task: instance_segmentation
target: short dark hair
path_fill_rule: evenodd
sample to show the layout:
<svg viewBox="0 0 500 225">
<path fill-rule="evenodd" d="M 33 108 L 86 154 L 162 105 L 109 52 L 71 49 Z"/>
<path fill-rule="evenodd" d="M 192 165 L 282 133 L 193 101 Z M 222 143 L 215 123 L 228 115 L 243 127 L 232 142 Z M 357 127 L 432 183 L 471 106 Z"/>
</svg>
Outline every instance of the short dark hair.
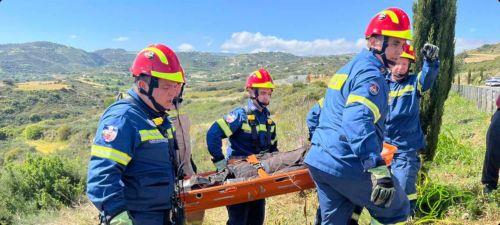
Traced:
<svg viewBox="0 0 500 225">
<path fill-rule="evenodd" d="M 143 81 L 147 83 L 148 84 L 149 84 L 151 80 L 151 76 L 144 74 L 140 74 L 140 75 L 135 77 L 134 83 L 137 85 L 139 81 Z"/>
</svg>

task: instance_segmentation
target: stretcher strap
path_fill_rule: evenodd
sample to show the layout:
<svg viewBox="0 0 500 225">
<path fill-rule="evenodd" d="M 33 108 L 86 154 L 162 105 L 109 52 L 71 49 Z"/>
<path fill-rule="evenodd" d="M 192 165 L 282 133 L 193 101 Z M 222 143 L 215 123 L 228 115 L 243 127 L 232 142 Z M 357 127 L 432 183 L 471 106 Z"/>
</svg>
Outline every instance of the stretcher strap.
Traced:
<svg viewBox="0 0 500 225">
<path fill-rule="evenodd" d="M 257 170 L 259 177 L 267 177 L 270 175 L 263 169 L 262 165 L 254 154 L 250 155 L 249 155 L 246 160 L 251 164 L 255 166 L 257 169 Z"/>
</svg>

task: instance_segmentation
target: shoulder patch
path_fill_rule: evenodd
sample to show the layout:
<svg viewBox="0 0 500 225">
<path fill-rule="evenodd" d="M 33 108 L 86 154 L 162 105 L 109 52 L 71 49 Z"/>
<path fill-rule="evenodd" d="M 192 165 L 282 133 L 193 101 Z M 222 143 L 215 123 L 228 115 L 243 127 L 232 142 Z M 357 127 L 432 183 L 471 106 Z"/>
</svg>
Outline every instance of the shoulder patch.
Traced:
<svg viewBox="0 0 500 225">
<path fill-rule="evenodd" d="M 117 127 L 109 125 L 105 125 L 102 132 L 102 137 L 105 142 L 110 142 L 114 141 L 117 136 L 118 131 Z"/>
<path fill-rule="evenodd" d="M 369 86 L 369 91 L 371 95 L 378 95 L 379 91 L 379 87 L 377 83 L 371 82 Z"/>
<path fill-rule="evenodd" d="M 225 116 L 225 120 L 227 123 L 231 123 L 235 121 L 236 117 L 233 113 L 229 113 L 229 114 Z"/>
</svg>

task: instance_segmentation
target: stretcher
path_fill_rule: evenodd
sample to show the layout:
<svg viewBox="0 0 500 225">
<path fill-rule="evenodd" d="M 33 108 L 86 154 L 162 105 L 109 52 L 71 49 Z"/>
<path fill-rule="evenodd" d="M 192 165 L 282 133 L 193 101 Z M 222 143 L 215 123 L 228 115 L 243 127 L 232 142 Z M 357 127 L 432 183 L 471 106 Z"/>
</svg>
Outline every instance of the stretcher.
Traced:
<svg viewBox="0 0 500 225">
<path fill-rule="evenodd" d="M 307 168 L 300 169 L 271 175 L 262 175 L 259 173 L 260 177 L 249 180 L 247 180 L 199 189 L 186 191 L 180 194 L 180 198 L 183 202 L 185 212 L 192 212 L 224 206 L 237 204 L 275 196 L 309 189 L 314 188 L 314 183 Z M 384 147 L 381 154 L 387 165 L 390 165 L 394 154 L 398 149 L 394 146 L 384 143 Z M 201 173 L 200 176 L 207 176 L 216 172 Z"/>
<path fill-rule="evenodd" d="M 189 212 L 198 211 L 223 206 L 237 204 L 289 193 L 309 189 L 314 187 L 314 184 L 309 174 L 308 169 L 298 169 L 300 170 L 291 171 L 245 181 L 230 183 L 222 185 L 195 190 L 188 191 L 181 194 L 180 197 L 184 204 L 184 211 Z"/>
</svg>

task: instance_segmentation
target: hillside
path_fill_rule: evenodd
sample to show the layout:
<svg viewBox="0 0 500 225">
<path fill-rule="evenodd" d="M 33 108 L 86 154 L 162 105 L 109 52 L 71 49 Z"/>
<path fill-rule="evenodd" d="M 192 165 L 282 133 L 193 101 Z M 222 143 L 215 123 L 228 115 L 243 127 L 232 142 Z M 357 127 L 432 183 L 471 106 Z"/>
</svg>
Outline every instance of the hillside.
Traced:
<svg viewBox="0 0 500 225">
<path fill-rule="evenodd" d="M 471 84 L 482 85 L 484 81 L 490 77 L 496 76 L 500 76 L 500 42 L 495 44 L 487 44 L 480 47 L 479 48 L 466 51 L 456 56 L 457 73 L 456 76 L 460 78 L 462 84 L 468 84 L 468 73 L 470 72 L 471 76 L 470 80 Z"/>
</svg>

